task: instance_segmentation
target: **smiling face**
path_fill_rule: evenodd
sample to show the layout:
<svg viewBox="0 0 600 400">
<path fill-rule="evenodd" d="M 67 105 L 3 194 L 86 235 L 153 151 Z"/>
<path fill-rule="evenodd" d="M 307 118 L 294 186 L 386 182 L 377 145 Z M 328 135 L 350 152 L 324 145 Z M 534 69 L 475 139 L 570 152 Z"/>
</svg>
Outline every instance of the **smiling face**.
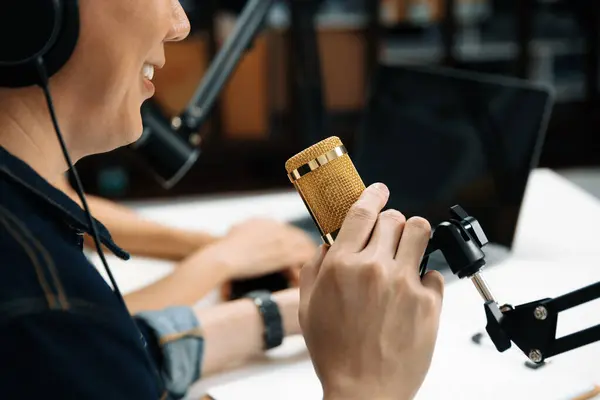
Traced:
<svg viewBox="0 0 600 400">
<path fill-rule="evenodd" d="M 81 27 L 79 40 L 73 56 L 65 66 L 51 81 L 51 88 L 60 109 L 59 117 L 70 126 L 67 139 L 71 150 L 80 156 L 108 151 L 139 139 L 143 129 L 140 111 L 140 105 L 154 94 L 154 87 L 151 81 L 156 68 L 161 68 L 165 62 L 164 48 L 165 42 L 183 40 L 190 32 L 189 22 L 178 0 L 80 0 Z"/>
</svg>

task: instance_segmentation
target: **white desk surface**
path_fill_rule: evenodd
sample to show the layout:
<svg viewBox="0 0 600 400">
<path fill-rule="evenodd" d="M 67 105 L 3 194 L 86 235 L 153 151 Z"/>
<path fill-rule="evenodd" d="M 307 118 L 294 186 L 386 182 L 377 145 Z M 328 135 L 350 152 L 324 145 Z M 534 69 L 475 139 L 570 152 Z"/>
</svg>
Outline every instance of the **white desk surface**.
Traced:
<svg viewBox="0 0 600 400">
<path fill-rule="evenodd" d="M 600 223 L 600 202 L 593 197 L 550 170 L 538 169 L 533 172 L 529 181 L 514 243 L 513 256 L 502 265 L 490 271 L 488 279 L 500 302 L 515 304 L 562 294 L 581 286 L 600 280 L 600 236 L 595 230 Z M 483 366 L 459 364 L 465 353 L 456 353 L 472 334 L 484 327 L 484 317 L 480 299 L 467 280 L 448 284 L 438 345 L 431 372 L 418 398 L 426 399 L 453 398 L 491 398 L 486 390 L 495 387 L 470 383 L 464 377 L 475 371 L 485 372 Z M 229 226 L 252 216 L 263 216 L 284 220 L 296 218 L 307 213 L 302 201 L 293 190 L 289 191 L 236 196 L 188 198 L 167 203 L 159 202 L 129 203 L 148 218 L 179 227 L 206 230 L 217 234 L 226 232 Z M 305 366 L 293 372 L 309 371 L 305 347 L 300 337 L 288 338 L 282 347 L 271 352 L 269 357 L 229 372 L 204 378 L 191 389 L 188 399 L 198 399 L 211 387 L 287 366 Z M 126 263 L 110 256 L 113 272 L 123 291 L 128 292 L 148 284 L 171 272 L 173 266 L 165 262 L 135 258 Z M 558 358 L 548 366 L 563 371 L 559 365 L 568 365 L 570 371 L 583 378 L 600 384 L 600 344 L 593 344 Z M 574 317 L 569 316 L 569 322 L 588 319 L 588 326 L 600 320 L 600 305 L 596 300 Z M 506 362 L 522 363 L 523 359 L 514 354 L 498 354 L 492 349 L 482 362 L 491 365 Z M 511 392 L 513 398 L 532 398 L 531 388 L 523 385 L 523 397 Z M 309 372 L 297 382 L 304 382 L 307 389 L 315 380 Z M 535 379 L 523 372 L 523 379 L 535 384 Z M 457 336 L 456 325 L 467 335 Z M 459 390 L 455 396 L 446 396 L 454 389 Z M 240 398 L 252 398 L 240 393 Z M 556 379 L 545 383 L 554 385 Z"/>
<path fill-rule="evenodd" d="M 534 371 L 524 366 L 525 358 L 515 346 L 504 353 L 498 353 L 490 342 L 478 347 L 469 340 L 474 333 L 483 332 L 486 323 L 481 300 L 469 281 L 458 281 L 447 286 L 437 344 L 430 371 L 415 400 L 466 399 L 504 400 L 509 399 L 574 400 L 576 394 L 600 381 L 600 342 L 550 359 L 546 366 Z M 300 338 L 285 341 L 282 348 L 270 355 L 271 358 L 229 373 L 203 379 L 193 387 L 187 399 L 198 399 L 207 391 L 218 400 L 258 399 L 265 400 L 316 400 L 322 397 L 322 392 Z M 600 266 L 591 264 L 578 264 L 578 273 L 564 277 L 567 264 L 559 263 L 512 260 L 487 272 L 486 276 L 499 301 L 518 304 L 562 294 L 600 280 Z M 564 321 L 559 317 L 558 337 L 600 323 L 600 302 L 596 301 L 571 312 Z"/>
</svg>

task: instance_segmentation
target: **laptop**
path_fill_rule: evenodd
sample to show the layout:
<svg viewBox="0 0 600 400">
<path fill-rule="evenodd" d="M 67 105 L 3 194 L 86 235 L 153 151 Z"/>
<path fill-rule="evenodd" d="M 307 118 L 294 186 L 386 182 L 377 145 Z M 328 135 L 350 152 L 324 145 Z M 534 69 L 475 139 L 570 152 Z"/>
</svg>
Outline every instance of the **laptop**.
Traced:
<svg viewBox="0 0 600 400">
<path fill-rule="evenodd" d="M 439 67 L 379 65 L 372 80 L 362 124 L 350 155 L 365 184 L 384 182 L 390 189 L 391 196 L 387 207 L 401 210 L 407 217 L 421 216 L 429 220 L 433 227 L 450 217 L 449 208 L 457 203 L 479 221 L 490 242 L 484 249 L 487 265 L 494 265 L 507 257 L 512 247 L 521 207 L 529 175 L 538 162 L 553 101 L 551 88 L 528 81 Z M 439 251 L 430 256 L 428 268 L 446 271 L 448 266 Z M 309 233 L 317 240 L 321 240 L 311 219 L 307 218 L 292 222 Z"/>
</svg>

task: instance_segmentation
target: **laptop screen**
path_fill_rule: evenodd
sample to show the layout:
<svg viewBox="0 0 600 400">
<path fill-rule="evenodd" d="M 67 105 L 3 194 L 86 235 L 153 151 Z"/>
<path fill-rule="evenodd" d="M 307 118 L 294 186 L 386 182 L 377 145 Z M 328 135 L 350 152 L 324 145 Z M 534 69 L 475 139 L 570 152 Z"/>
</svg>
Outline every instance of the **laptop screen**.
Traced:
<svg viewBox="0 0 600 400">
<path fill-rule="evenodd" d="M 552 102 L 550 92 L 547 88 L 518 80 L 433 67 L 379 66 L 371 86 L 363 125 L 352 155 L 358 171 L 367 185 L 377 181 L 387 183 L 391 193 L 388 207 L 400 210 L 408 217 L 418 215 L 427 218 L 433 226 L 447 219 L 451 205 L 458 204 L 479 221 L 491 243 L 511 247 L 529 173 L 537 164 Z"/>
</svg>

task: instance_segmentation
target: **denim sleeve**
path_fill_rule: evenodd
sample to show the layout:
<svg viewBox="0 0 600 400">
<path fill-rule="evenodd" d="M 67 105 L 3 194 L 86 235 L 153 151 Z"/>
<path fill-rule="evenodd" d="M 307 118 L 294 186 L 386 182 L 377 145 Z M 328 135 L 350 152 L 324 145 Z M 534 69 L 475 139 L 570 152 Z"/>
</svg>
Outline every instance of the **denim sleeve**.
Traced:
<svg viewBox="0 0 600 400">
<path fill-rule="evenodd" d="M 153 337 L 149 339 L 157 341 L 161 359 L 158 363 L 163 381 L 167 389 L 173 397 L 178 398 L 184 397 L 189 387 L 201 377 L 201 366 L 204 350 L 204 341 L 202 328 L 192 309 L 188 307 L 171 307 L 163 310 L 142 312 L 135 316 L 136 320 L 149 328 Z M 148 343 L 151 349 L 157 343 Z"/>
</svg>

